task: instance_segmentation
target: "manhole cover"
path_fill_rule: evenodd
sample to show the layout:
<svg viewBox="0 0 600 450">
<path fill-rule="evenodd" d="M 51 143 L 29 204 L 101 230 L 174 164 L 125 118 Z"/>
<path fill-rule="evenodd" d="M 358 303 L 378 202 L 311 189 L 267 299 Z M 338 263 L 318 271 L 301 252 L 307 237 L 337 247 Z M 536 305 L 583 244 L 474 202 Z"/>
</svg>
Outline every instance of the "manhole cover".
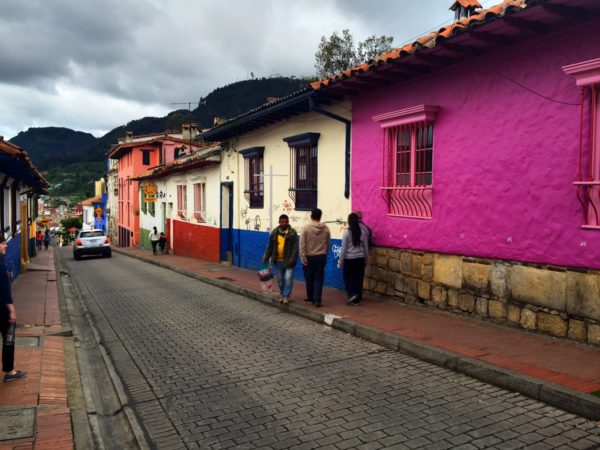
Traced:
<svg viewBox="0 0 600 450">
<path fill-rule="evenodd" d="M 33 408 L 24 409 L 0 410 L 0 441 L 27 438 L 34 436 L 35 416 L 35 409 Z"/>
<path fill-rule="evenodd" d="M 39 336 L 16 336 L 15 343 L 16 347 L 23 348 L 30 348 L 39 347 Z"/>
</svg>

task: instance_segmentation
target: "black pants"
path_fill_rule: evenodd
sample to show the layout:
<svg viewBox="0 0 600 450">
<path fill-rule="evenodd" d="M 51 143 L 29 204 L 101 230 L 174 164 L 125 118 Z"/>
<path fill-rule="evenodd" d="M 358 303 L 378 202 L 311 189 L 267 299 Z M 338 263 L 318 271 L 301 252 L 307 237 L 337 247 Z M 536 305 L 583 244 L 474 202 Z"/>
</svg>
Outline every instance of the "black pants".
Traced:
<svg viewBox="0 0 600 450">
<path fill-rule="evenodd" d="M 314 256 L 307 256 L 308 264 L 303 267 L 304 278 L 305 276 L 307 299 L 316 304 L 321 304 L 324 279 L 324 272 L 327 255 L 316 255 Z"/>
<path fill-rule="evenodd" d="M 363 289 L 363 281 L 365 269 L 365 258 L 357 258 L 355 259 L 345 259 L 343 265 L 343 276 L 348 298 L 350 298 L 356 295 L 359 301 L 362 297 Z"/>
<path fill-rule="evenodd" d="M 156 252 L 158 241 L 156 240 L 151 240 L 151 244 L 152 248 L 154 254 L 156 254 Z"/>
<path fill-rule="evenodd" d="M 4 317 L 0 317 L 0 331 L 2 335 L 2 372 L 11 372 L 14 368 L 14 351 L 15 353 L 14 337 L 12 337 L 12 342 L 9 346 L 8 342 L 8 332 L 10 323 L 8 322 L 8 318 Z"/>
</svg>

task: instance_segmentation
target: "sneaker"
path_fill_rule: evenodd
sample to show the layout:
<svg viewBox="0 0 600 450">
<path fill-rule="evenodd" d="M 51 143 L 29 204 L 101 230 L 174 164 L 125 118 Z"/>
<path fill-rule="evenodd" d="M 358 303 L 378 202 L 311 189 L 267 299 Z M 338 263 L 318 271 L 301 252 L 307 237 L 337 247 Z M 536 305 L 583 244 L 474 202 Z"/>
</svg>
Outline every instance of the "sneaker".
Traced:
<svg viewBox="0 0 600 450">
<path fill-rule="evenodd" d="M 346 304 L 354 303 L 358 301 L 358 295 L 352 295 L 346 302 Z"/>
<path fill-rule="evenodd" d="M 6 374 L 4 378 L 4 382 L 14 381 L 28 377 L 27 376 L 27 372 L 21 371 L 16 371 L 16 373 L 14 374 Z"/>
<path fill-rule="evenodd" d="M 281 302 L 283 304 L 288 304 L 289 302 L 288 297 L 284 297 L 286 296 L 282 297 Z"/>
<path fill-rule="evenodd" d="M 307 298 L 303 299 L 304 302 L 310 303 L 314 303 L 313 301 Z"/>
</svg>

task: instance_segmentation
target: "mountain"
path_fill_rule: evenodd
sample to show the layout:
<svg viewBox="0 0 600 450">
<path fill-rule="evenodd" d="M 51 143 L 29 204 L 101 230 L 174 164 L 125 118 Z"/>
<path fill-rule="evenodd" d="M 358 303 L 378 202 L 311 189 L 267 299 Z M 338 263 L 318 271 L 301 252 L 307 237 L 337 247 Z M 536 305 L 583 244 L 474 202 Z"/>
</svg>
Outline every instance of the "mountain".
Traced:
<svg viewBox="0 0 600 450">
<path fill-rule="evenodd" d="M 288 77 L 278 77 L 246 80 L 230 84 L 216 89 L 202 99 L 194 110 L 176 110 L 163 117 L 149 117 L 133 120 L 110 131 L 98 139 L 91 134 L 60 127 L 31 128 L 18 134 L 10 141 L 26 149 L 33 162 L 51 183 L 50 191 L 52 195 L 69 197 L 74 200 L 79 200 L 93 196 L 93 182 L 101 177 L 106 171 L 106 154 L 119 138 L 124 136 L 126 131 L 131 131 L 136 135 L 161 132 L 167 130 L 180 130 L 183 123 L 196 122 L 200 128 L 211 128 L 215 117 L 226 119 L 234 117 L 267 102 L 268 97 L 283 97 L 306 86 L 308 79 Z"/>
<path fill-rule="evenodd" d="M 53 127 L 46 127 L 44 128 L 31 128 L 25 132 L 21 132 L 11 140 L 11 142 L 27 150 L 30 157 L 38 169 L 43 170 L 53 166 L 87 159 L 86 155 L 80 151 L 86 149 L 95 144 L 97 140 L 92 134 L 72 130 L 67 128 Z"/>
</svg>

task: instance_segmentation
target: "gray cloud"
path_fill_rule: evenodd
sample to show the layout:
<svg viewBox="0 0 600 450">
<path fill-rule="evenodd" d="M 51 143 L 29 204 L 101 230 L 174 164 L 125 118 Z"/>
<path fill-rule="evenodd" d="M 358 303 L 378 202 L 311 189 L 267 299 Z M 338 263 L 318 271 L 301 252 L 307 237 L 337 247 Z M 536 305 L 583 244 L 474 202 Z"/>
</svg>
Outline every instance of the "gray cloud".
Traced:
<svg viewBox="0 0 600 450">
<path fill-rule="evenodd" d="M 221 85 L 248 78 L 251 71 L 257 76 L 288 75 L 304 76 L 314 74 L 314 55 L 321 37 L 348 27 L 358 42 L 373 34 L 394 36 L 396 46 L 451 18 L 448 0 L 422 0 L 418 2 L 402 0 L 215 0 L 28 0 L 4 2 L 0 5 L 0 99 L 0 133 L 9 137 L 30 126 L 62 126 L 101 133 L 132 119 L 148 115 L 158 115 L 172 109 L 170 102 L 195 101 Z"/>
</svg>

